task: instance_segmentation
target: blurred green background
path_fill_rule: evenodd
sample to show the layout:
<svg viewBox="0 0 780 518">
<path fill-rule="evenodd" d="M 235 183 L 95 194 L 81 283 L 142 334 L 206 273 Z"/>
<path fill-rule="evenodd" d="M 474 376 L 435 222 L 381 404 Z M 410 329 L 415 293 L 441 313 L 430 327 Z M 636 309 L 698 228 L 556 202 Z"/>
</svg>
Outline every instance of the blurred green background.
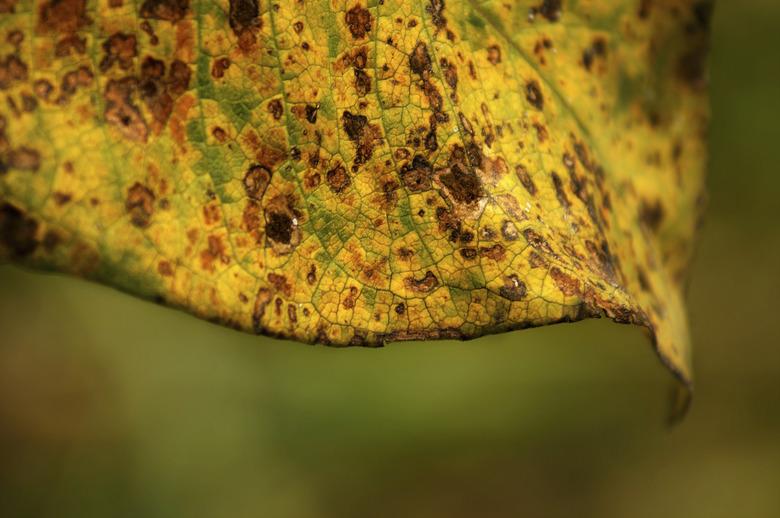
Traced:
<svg viewBox="0 0 780 518">
<path fill-rule="evenodd" d="M 239 334 L 83 281 L 29 273 L 9 266 L 0 268 L 0 510 L 2 517 L 180 516 L 193 517 L 511 516 L 526 515 L 597 517 L 780 517 L 780 339 L 775 305 L 780 288 L 780 251 L 778 141 L 780 137 L 780 3 L 775 0 L 721 1 L 715 11 L 711 79 L 713 114 L 711 133 L 710 208 L 699 246 L 689 294 L 697 383 L 694 405 L 684 423 L 670 430 L 663 424 L 671 381 L 639 330 L 598 321 L 531 330 L 462 343 L 449 342 L 396 344 L 380 350 L 316 348 Z"/>
</svg>

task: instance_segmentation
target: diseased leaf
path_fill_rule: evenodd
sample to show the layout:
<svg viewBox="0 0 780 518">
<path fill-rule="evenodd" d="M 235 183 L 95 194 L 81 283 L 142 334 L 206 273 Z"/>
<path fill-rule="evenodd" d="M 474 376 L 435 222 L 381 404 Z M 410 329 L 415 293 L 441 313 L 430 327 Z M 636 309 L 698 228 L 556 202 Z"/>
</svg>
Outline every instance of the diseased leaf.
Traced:
<svg viewBox="0 0 780 518">
<path fill-rule="evenodd" d="M 707 112 L 705 59 L 710 8 L 707 2 L 678 0 L 546 0 L 522 1 L 300 0 L 296 1 L 114 0 L 0 1 L 0 254 L 12 261 L 91 278 L 243 330 L 309 342 L 376 345 L 392 340 L 473 337 L 520 328 L 600 316 L 648 328 L 662 361 L 685 383 L 690 383 L 689 340 L 681 293 L 702 202 Z"/>
</svg>

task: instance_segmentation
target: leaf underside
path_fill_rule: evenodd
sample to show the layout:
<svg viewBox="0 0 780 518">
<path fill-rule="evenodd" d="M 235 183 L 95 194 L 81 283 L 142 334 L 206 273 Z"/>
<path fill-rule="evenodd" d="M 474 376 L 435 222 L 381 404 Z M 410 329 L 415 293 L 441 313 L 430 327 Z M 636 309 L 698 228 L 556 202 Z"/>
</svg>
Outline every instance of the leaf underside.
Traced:
<svg viewBox="0 0 780 518">
<path fill-rule="evenodd" d="M 393 340 L 473 337 L 515 329 L 599 316 L 646 327 L 663 362 L 686 384 L 690 384 L 690 348 L 682 293 L 695 230 L 701 214 L 707 116 L 706 74 L 709 4 L 682 0 L 540 0 L 528 1 L 383 0 L 212 1 L 198 0 L 0 0 L 0 255 L 6 260 L 90 278 L 245 331 L 331 345 L 378 345 Z"/>
</svg>

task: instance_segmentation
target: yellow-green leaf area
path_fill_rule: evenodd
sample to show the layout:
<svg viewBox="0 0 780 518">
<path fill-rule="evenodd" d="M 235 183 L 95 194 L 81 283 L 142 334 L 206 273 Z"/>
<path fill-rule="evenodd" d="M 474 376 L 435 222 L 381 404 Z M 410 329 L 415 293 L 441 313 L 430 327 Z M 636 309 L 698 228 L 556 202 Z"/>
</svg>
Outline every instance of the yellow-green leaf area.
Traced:
<svg viewBox="0 0 780 518">
<path fill-rule="evenodd" d="M 688 1 L 535 0 L 531 1 L 380 0 L 214 1 L 190 0 L 5 0 L 0 5 L 0 252 L 8 260 L 91 278 L 245 331 L 331 345 L 377 345 L 394 340 L 473 337 L 527 327 L 601 316 L 646 327 L 662 360 L 684 383 L 690 383 L 690 351 L 683 296 L 693 237 L 702 208 L 707 110 L 706 79 L 709 3 Z"/>
</svg>

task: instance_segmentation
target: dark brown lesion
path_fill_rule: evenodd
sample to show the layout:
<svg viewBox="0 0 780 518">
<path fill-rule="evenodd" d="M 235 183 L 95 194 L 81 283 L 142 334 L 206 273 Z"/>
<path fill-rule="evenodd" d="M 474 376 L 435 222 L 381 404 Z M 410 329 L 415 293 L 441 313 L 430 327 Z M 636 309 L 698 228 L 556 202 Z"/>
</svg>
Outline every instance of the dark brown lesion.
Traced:
<svg viewBox="0 0 780 518">
<path fill-rule="evenodd" d="M 370 12 L 365 8 L 358 4 L 349 9 L 345 15 L 345 22 L 351 34 L 354 39 L 363 39 L 371 31 L 372 27 L 373 18 Z"/>
<path fill-rule="evenodd" d="M 665 212 L 663 205 L 659 199 L 653 200 L 641 199 L 638 215 L 640 223 L 652 232 L 657 233 L 663 223 Z"/>
<path fill-rule="evenodd" d="M 542 0 L 540 4 L 529 9 L 529 17 L 532 21 L 537 16 L 542 16 L 550 22 L 556 22 L 559 20 L 562 13 L 562 0 Z"/>
<path fill-rule="evenodd" d="M 294 227 L 293 219 L 289 214 L 280 212 L 268 212 L 266 215 L 266 235 L 272 240 L 278 243 L 289 244 L 291 240 Z"/>
<path fill-rule="evenodd" d="M 407 288 L 415 292 L 422 293 L 429 293 L 439 285 L 439 280 L 431 271 L 427 271 L 421 279 L 417 279 L 413 277 L 407 277 L 404 281 Z"/>
<path fill-rule="evenodd" d="M 131 223 L 137 227 L 142 228 L 148 227 L 154 212 L 154 207 L 155 195 L 147 186 L 143 185 L 139 182 L 135 182 L 128 190 L 125 204 L 125 208 L 130 216 Z"/>
<path fill-rule="evenodd" d="M 296 207 L 294 195 L 280 195 L 264 201 L 264 205 L 262 213 L 264 235 L 266 239 L 266 246 L 270 246 L 278 255 L 285 255 L 291 253 L 301 240 L 301 231 L 299 227 L 303 221 L 303 214 Z M 260 237 L 259 229 L 255 225 L 260 225 L 260 207 L 258 201 L 250 200 L 244 215 L 245 223 L 252 223 L 256 227 L 248 229 L 257 235 L 256 240 Z M 247 216 L 250 211 L 254 211 L 254 219 L 250 221 Z"/>
<path fill-rule="evenodd" d="M 499 289 L 499 293 L 502 297 L 511 301 L 519 301 L 524 299 L 527 293 L 527 288 L 524 282 L 515 274 L 511 274 L 503 277 L 503 284 Z"/>
<path fill-rule="evenodd" d="M 87 41 L 86 38 L 78 36 L 77 34 L 69 34 L 58 41 L 55 47 L 55 57 L 64 57 L 68 56 L 72 53 L 81 55 L 85 54 Z"/>
<path fill-rule="evenodd" d="M 244 188 L 246 193 L 249 198 L 257 201 L 261 200 L 270 182 L 271 176 L 271 171 L 265 166 L 258 164 L 252 164 L 247 170 L 244 176 L 243 181 Z"/>
<path fill-rule="evenodd" d="M 276 121 L 280 120 L 284 112 L 283 104 L 280 99 L 274 99 L 269 102 L 267 107 L 268 111 Z"/>
<path fill-rule="evenodd" d="M 372 80 L 371 76 L 363 69 L 355 68 L 354 71 L 354 85 L 358 96 L 363 97 L 371 92 Z"/>
<path fill-rule="evenodd" d="M 237 34 L 246 29 L 259 29 L 262 24 L 259 14 L 259 0 L 230 0 L 229 5 L 229 24 L 233 31 Z"/>
<path fill-rule="evenodd" d="M 213 272 L 215 268 L 214 264 L 218 261 L 225 265 L 230 263 L 230 259 L 225 245 L 219 235 L 209 235 L 207 239 L 207 248 L 201 251 L 200 257 L 202 269 Z"/>
<path fill-rule="evenodd" d="M 253 308 L 252 317 L 253 331 L 258 334 L 262 333 L 266 330 L 262 324 L 262 320 L 265 314 L 266 308 L 273 298 L 273 294 L 271 289 L 267 287 L 261 287 L 258 291 L 255 297 L 255 300 Z"/>
<path fill-rule="evenodd" d="M 11 13 L 15 12 L 15 7 L 19 0 L 0 0 L 0 13 Z"/>
<path fill-rule="evenodd" d="M 557 255 L 552 248 L 547 240 L 541 235 L 533 229 L 527 227 L 523 232 L 524 237 L 529 245 L 538 252 L 553 257 L 557 257 Z"/>
<path fill-rule="evenodd" d="M 106 72 L 116 63 L 123 70 L 128 70 L 133 67 L 134 59 L 137 55 L 137 40 L 135 35 L 121 32 L 117 32 L 112 35 L 103 42 L 102 47 L 104 52 L 104 56 L 99 65 L 100 72 Z"/>
<path fill-rule="evenodd" d="M 124 137 L 137 142 L 146 142 L 149 130 L 140 110 L 133 100 L 138 87 L 138 80 L 133 77 L 126 77 L 121 79 L 113 79 L 108 82 L 104 93 L 106 102 L 104 115 L 107 123 L 117 128 Z"/>
<path fill-rule="evenodd" d="M 351 183 L 351 180 L 343 164 L 338 163 L 326 173 L 326 181 L 329 187 L 335 194 L 339 194 L 348 188 Z"/>
<path fill-rule="evenodd" d="M 22 146 L 9 150 L 7 163 L 10 168 L 27 171 L 36 171 L 40 168 L 41 160 L 40 154 L 37 150 L 27 146 Z"/>
<path fill-rule="evenodd" d="M 498 65 L 502 61 L 501 51 L 500 47 L 495 44 L 488 47 L 487 52 L 487 58 L 489 62 L 493 65 Z"/>
<path fill-rule="evenodd" d="M 582 292 L 581 289 L 580 281 L 566 273 L 556 266 L 552 266 L 549 271 L 550 276 L 554 283 L 563 294 L 567 296 L 580 296 Z"/>
<path fill-rule="evenodd" d="M 544 105 L 544 98 L 539 85 L 536 80 L 532 80 L 526 83 L 526 100 L 533 106 L 538 110 L 542 110 Z"/>
<path fill-rule="evenodd" d="M 188 14 L 190 1 L 188 0 L 145 0 L 140 9 L 140 16 L 143 18 L 163 20 L 175 23 L 183 19 Z"/>
<path fill-rule="evenodd" d="M 444 15 L 445 4 L 445 0 L 429 0 L 426 10 L 431 17 L 434 25 L 437 29 L 437 31 L 446 28 L 447 20 Z"/>
<path fill-rule="evenodd" d="M 423 191 L 431 188 L 431 180 L 433 176 L 433 167 L 427 159 L 421 155 L 416 154 L 411 162 L 405 164 L 401 167 L 400 174 L 401 179 L 405 187 L 412 191 Z"/>
<path fill-rule="evenodd" d="M 490 259 L 494 261 L 503 261 L 506 256 L 506 249 L 499 242 L 489 247 L 480 247 L 479 251 L 479 255 L 486 258 Z"/>
<path fill-rule="evenodd" d="M 607 54 L 607 47 L 606 40 L 602 37 L 597 37 L 592 42 L 583 52 L 582 57 L 582 65 L 587 71 L 591 71 L 593 65 L 597 59 L 604 59 Z"/>
<path fill-rule="evenodd" d="M 81 65 L 78 69 L 67 72 L 63 77 L 60 84 L 60 93 L 55 100 L 57 104 L 62 105 L 66 104 L 76 93 L 80 87 L 85 87 L 91 85 L 94 78 L 94 74 L 87 65 Z"/>
<path fill-rule="evenodd" d="M 462 146 L 455 144 L 451 149 L 447 167 L 439 171 L 438 178 L 441 183 L 446 189 L 449 195 L 458 203 L 469 205 L 476 203 L 484 197 L 485 193 L 480 179 L 475 170 L 482 166 L 483 155 L 478 145 L 471 141 L 464 150 Z"/>
<path fill-rule="evenodd" d="M 28 65 L 16 54 L 9 54 L 0 59 L 0 90 L 4 90 L 7 89 L 17 82 L 22 82 L 28 80 Z"/>
<path fill-rule="evenodd" d="M 412 52 L 409 59 L 410 67 L 413 73 L 419 75 L 422 79 L 426 79 L 431 72 L 432 68 L 431 67 L 432 64 L 430 56 L 427 49 L 427 45 L 423 42 L 418 42 Z"/>
<path fill-rule="evenodd" d="M 560 204 L 563 208 L 569 210 L 571 203 L 564 189 L 563 183 L 559 175 L 555 171 L 551 171 L 551 177 L 552 181 L 557 198 Z"/>
<path fill-rule="evenodd" d="M 38 32 L 43 33 L 54 33 L 59 34 L 74 33 L 93 22 L 87 15 L 86 0 L 50 0 L 45 2 L 40 6 L 37 27 Z"/>
<path fill-rule="evenodd" d="M 381 134 L 377 125 L 369 124 L 366 116 L 358 114 L 354 114 L 349 111 L 344 111 L 342 115 L 342 126 L 347 136 L 355 145 L 355 157 L 353 171 L 359 166 L 368 162 L 373 155 L 374 147 L 381 138 Z"/>
<path fill-rule="evenodd" d="M 516 175 L 523 186 L 526 190 L 531 196 L 535 196 L 537 192 L 536 186 L 526 168 L 522 165 L 517 165 L 515 169 Z"/>
<path fill-rule="evenodd" d="M 21 258 L 26 257 L 34 253 L 38 246 L 39 242 L 37 237 L 39 224 L 35 219 L 29 216 L 19 208 L 9 203 L 2 203 L 0 206 L 0 249 L 5 249 L 10 256 L 14 258 Z"/>
</svg>

